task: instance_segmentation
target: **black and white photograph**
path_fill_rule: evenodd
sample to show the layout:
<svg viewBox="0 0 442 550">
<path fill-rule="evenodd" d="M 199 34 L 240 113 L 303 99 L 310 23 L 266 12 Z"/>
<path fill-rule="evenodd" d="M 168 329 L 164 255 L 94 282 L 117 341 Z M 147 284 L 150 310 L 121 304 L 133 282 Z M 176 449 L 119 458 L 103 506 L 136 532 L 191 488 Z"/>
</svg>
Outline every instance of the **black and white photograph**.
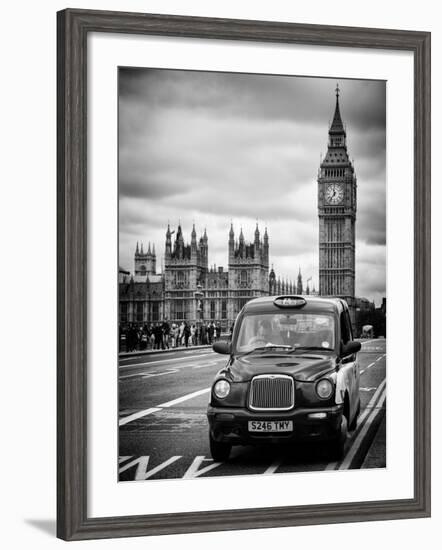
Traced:
<svg viewBox="0 0 442 550">
<path fill-rule="evenodd" d="M 316 471 L 387 468 L 386 435 L 387 296 L 386 291 L 386 81 L 297 76 L 118 67 L 118 187 L 119 191 L 118 324 L 118 480 L 123 481 L 200 478 L 213 476 L 272 475 Z"/>
</svg>

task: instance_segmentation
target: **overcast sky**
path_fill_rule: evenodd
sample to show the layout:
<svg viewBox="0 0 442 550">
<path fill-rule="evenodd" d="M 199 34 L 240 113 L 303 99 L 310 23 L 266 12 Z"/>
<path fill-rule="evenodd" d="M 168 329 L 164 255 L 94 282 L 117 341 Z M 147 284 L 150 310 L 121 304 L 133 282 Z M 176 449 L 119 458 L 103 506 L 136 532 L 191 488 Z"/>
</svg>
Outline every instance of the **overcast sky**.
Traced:
<svg viewBox="0 0 442 550">
<path fill-rule="evenodd" d="M 156 243 L 158 270 L 161 270 L 167 222 L 174 230 L 180 220 L 187 242 L 194 221 L 198 237 L 206 227 L 209 241 L 209 264 L 227 267 L 227 243 L 231 220 L 237 237 L 242 226 L 246 241 L 253 240 L 256 221 L 261 229 L 268 228 L 270 247 L 270 261 L 279 276 L 295 279 L 300 265 L 305 281 L 310 276 L 318 289 L 318 250 L 317 173 L 321 154 L 326 153 L 329 123 L 334 113 L 336 79 L 128 68 L 119 68 L 119 190 L 120 266 L 132 271 L 136 241 Z M 385 200 L 386 196 L 385 163 L 385 82 L 339 79 L 341 114 L 347 129 L 348 153 L 354 161 L 358 183 L 358 206 L 356 228 L 356 294 L 379 302 L 385 294 L 386 280 Z"/>
</svg>

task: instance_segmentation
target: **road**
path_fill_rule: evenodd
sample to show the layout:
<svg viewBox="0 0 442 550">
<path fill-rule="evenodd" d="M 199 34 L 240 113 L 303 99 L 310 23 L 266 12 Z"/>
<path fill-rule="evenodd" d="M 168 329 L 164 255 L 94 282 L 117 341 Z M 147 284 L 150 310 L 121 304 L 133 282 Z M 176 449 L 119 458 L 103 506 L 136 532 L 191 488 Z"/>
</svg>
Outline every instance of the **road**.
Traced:
<svg viewBox="0 0 442 550">
<path fill-rule="evenodd" d="M 289 448 L 275 445 L 259 447 L 233 447 L 229 461 L 225 463 L 214 462 L 210 457 L 206 412 L 211 384 L 215 374 L 226 361 L 226 356 L 215 354 L 210 348 L 181 350 L 172 352 L 120 358 L 119 372 L 119 480 L 134 480 L 206 477 L 210 476 L 264 474 L 357 468 L 362 466 L 376 430 L 385 430 L 386 385 L 386 340 L 368 340 L 363 342 L 359 358 L 361 377 L 360 391 L 362 409 L 357 429 L 348 436 L 345 458 L 339 462 L 329 462 L 326 447 L 317 445 L 303 445 L 298 448 Z M 375 467 L 385 467 L 385 452 L 376 460 Z"/>
</svg>

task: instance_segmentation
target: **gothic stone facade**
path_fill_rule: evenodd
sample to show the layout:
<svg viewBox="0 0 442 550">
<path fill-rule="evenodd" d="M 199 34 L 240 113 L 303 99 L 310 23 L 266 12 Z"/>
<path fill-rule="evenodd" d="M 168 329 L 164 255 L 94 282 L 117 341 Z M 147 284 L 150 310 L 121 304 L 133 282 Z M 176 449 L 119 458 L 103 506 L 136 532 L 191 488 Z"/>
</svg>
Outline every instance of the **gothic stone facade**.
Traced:
<svg viewBox="0 0 442 550">
<path fill-rule="evenodd" d="M 194 226 L 192 230 L 190 244 L 185 243 L 182 229 L 180 224 L 174 237 L 169 225 L 166 234 L 163 274 L 156 274 L 156 256 L 154 247 L 149 246 L 147 253 L 137 245 L 134 260 L 134 276 L 120 268 L 120 323 L 125 324 L 131 322 L 139 324 L 157 322 L 167 319 L 176 322 L 219 321 L 226 328 L 231 324 L 245 303 L 253 298 L 271 294 L 302 293 L 302 277 L 299 271 L 297 285 L 277 278 L 273 269 L 269 269 L 269 237 L 266 229 L 262 238 L 257 224 L 253 242 L 246 242 L 242 230 L 236 241 L 232 225 L 228 237 L 228 269 L 208 265 L 209 249 L 207 231 L 198 240 Z"/>
<path fill-rule="evenodd" d="M 319 292 L 321 296 L 338 296 L 344 298 L 348 303 L 353 326 L 355 321 L 355 232 L 356 210 L 356 195 L 357 181 L 353 165 L 348 156 L 346 138 L 346 132 L 341 118 L 339 102 L 339 88 L 336 87 L 336 104 L 333 120 L 329 129 L 328 150 L 320 165 L 318 176 L 319 251 Z"/>
</svg>

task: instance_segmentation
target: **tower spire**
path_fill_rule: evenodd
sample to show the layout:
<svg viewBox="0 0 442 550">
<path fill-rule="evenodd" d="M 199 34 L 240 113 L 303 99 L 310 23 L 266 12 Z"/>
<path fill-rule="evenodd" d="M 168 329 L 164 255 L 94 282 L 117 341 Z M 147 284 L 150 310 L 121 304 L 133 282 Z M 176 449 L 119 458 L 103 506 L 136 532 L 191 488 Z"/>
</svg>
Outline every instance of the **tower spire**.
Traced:
<svg viewBox="0 0 442 550">
<path fill-rule="evenodd" d="M 345 129 L 341 118 L 339 101 L 340 91 L 338 82 L 335 89 L 336 97 L 336 103 L 335 110 L 332 122 L 329 130 L 329 134 L 345 134 Z"/>
</svg>

